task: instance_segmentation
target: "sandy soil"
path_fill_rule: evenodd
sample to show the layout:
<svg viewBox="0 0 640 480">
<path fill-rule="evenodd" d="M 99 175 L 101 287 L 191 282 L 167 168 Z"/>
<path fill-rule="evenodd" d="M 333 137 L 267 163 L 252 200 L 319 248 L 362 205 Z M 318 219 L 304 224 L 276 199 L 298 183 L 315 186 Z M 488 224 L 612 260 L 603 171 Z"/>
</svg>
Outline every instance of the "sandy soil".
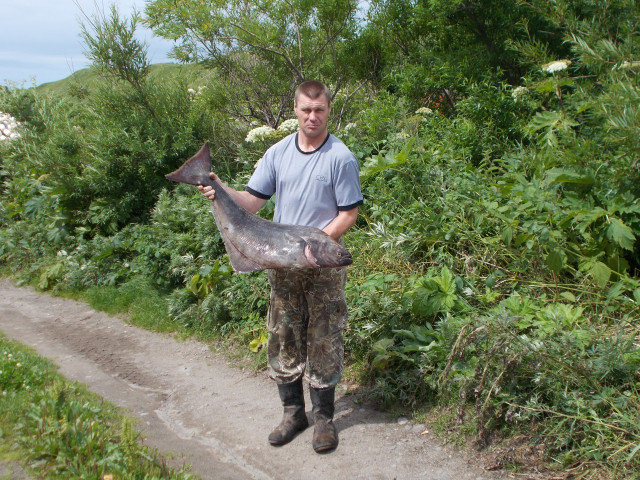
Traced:
<svg viewBox="0 0 640 480">
<path fill-rule="evenodd" d="M 0 330 L 10 337 L 35 348 L 38 353 L 53 360 L 67 378 L 81 382 L 109 401 L 126 409 L 132 417 L 139 419 L 138 427 L 143 433 L 145 443 L 168 455 L 175 464 L 190 464 L 193 472 L 205 479 L 325 479 L 377 479 L 490 480 L 510 477 L 504 473 L 486 470 L 481 459 L 469 456 L 443 445 L 422 425 L 401 422 L 366 405 L 358 404 L 340 387 L 336 405 L 336 423 L 340 437 L 339 448 L 331 453 L 318 456 L 311 447 L 312 427 L 303 432 L 291 443 L 282 447 L 272 447 L 267 442 L 268 433 L 280 421 L 281 409 L 275 385 L 262 373 L 256 374 L 231 366 L 201 342 L 177 340 L 171 336 L 148 332 L 94 310 L 82 303 L 39 294 L 29 288 L 17 288 L 8 280 L 0 279 Z"/>
</svg>

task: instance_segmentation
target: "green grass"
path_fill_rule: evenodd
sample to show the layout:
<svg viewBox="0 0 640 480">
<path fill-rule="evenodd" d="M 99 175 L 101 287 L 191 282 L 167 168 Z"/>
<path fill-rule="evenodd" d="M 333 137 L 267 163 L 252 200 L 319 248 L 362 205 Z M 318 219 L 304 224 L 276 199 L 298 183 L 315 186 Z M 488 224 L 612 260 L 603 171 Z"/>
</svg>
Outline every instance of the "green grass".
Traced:
<svg viewBox="0 0 640 480">
<path fill-rule="evenodd" d="M 41 478 L 53 479 L 72 478 L 100 478 L 111 474 L 113 479 L 132 479 L 155 478 L 182 480 L 195 477 L 184 471 L 174 472 L 156 452 L 137 443 L 138 434 L 132 427 L 133 421 L 120 413 L 116 408 L 78 384 L 69 382 L 59 375 L 52 364 L 16 342 L 0 337 L 0 461 L 12 464 L 19 463 L 26 467 L 29 474 Z"/>
<path fill-rule="evenodd" d="M 133 324 L 152 331 L 169 332 L 176 330 L 177 325 L 168 316 L 166 299 L 147 279 L 135 278 L 119 286 L 109 286 L 93 287 L 79 294 L 81 299 L 88 302 L 94 309 L 103 311 L 111 315 L 127 315 L 128 320 Z"/>
<path fill-rule="evenodd" d="M 160 63 L 151 65 L 149 75 L 151 80 L 161 83 L 173 78 L 180 74 L 186 75 L 191 79 L 189 83 L 194 88 L 207 84 L 209 76 L 213 75 L 212 71 L 195 64 Z M 103 80 L 95 69 L 87 68 L 83 68 L 60 80 L 41 84 L 36 87 L 37 91 L 42 94 L 48 93 L 67 94 L 71 92 L 74 87 L 80 86 L 85 90 L 90 91 L 98 87 Z"/>
</svg>

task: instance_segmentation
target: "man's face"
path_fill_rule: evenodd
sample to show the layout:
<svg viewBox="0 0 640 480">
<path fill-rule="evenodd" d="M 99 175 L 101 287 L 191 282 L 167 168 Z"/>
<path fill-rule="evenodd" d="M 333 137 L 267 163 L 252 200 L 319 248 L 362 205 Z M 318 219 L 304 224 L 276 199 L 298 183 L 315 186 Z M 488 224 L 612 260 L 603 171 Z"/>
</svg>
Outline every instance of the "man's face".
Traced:
<svg viewBox="0 0 640 480">
<path fill-rule="evenodd" d="M 301 133 L 309 138 L 316 138 L 319 136 L 326 136 L 328 119 L 331 109 L 325 95 L 321 95 L 314 100 L 303 94 L 299 94 L 298 101 L 294 103 L 294 110 L 297 116 Z"/>
</svg>

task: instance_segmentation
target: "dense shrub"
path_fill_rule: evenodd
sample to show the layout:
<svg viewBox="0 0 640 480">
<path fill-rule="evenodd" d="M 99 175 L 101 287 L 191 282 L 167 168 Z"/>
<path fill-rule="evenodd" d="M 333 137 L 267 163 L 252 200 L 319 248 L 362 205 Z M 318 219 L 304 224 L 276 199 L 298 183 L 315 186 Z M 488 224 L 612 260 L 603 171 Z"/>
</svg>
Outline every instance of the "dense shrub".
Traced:
<svg viewBox="0 0 640 480">
<path fill-rule="evenodd" d="M 433 2 L 371 2 L 370 18 L 357 40 L 337 40 L 332 60 L 358 74 L 348 81 L 337 77 L 332 131 L 345 141 L 359 160 L 365 203 L 355 229 L 345 240 L 355 259 L 347 287 L 351 318 L 345 334 L 348 363 L 357 366 L 367 392 L 385 406 L 456 406 L 451 430 L 471 425 L 482 445 L 499 433 L 524 431 L 564 468 L 638 472 L 637 383 L 640 282 L 637 277 L 640 227 L 638 145 L 639 116 L 637 10 L 633 1 L 471 1 Z M 268 116 L 283 100 L 279 98 L 262 113 L 224 107 L 230 95 L 258 94 L 216 79 L 214 69 L 203 86 L 199 76 L 154 82 L 142 74 L 133 82 L 111 70 L 111 82 L 70 100 L 17 89 L 0 93 L 0 108 L 24 122 L 24 136 L 1 146 L 0 263 L 43 289 L 131 286 L 141 278 L 166 294 L 168 312 L 175 324 L 202 335 L 234 334 L 263 356 L 268 292 L 266 274 L 233 275 L 206 201 L 193 187 L 169 185 L 162 177 L 196 151 L 205 139 L 211 140 L 215 170 L 228 183 L 242 189 L 265 148 L 284 133 L 249 121 L 267 115 L 274 128 L 291 112 Z M 348 53 L 365 52 L 370 63 L 362 64 Z M 261 213 L 268 218 L 274 209 L 271 201 Z"/>
</svg>

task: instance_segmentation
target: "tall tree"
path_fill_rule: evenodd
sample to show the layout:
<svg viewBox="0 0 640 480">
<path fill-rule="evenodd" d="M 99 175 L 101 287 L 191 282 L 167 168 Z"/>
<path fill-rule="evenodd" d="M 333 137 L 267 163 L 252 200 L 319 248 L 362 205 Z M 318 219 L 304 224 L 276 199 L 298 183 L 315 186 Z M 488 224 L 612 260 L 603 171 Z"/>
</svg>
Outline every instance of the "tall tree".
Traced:
<svg viewBox="0 0 640 480">
<path fill-rule="evenodd" d="M 170 56 L 185 62 L 201 62 L 217 69 L 222 82 L 216 96 L 220 107 L 225 109 L 231 116 L 249 121 L 257 120 L 276 128 L 291 108 L 293 87 L 306 79 L 317 78 L 331 84 L 334 93 L 340 89 L 346 80 L 347 73 L 341 57 L 341 43 L 355 34 L 358 0 L 329 0 L 321 2 L 306 0 L 181 0 L 153 0 L 146 5 L 146 23 L 156 34 L 176 42 Z"/>
<path fill-rule="evenodd" d="M 85 54 L 93 67 L 102 75 L 109 78 L 126 82 L 135 90 L 138 101 L 148 112 L 157 123 L 161 122 L 152 105 L 147 90 L 147 76 L 149 72 L 150 62 L 147 54 L 148 46 L 135 37 L 136 29 L 141 19 L 140 15 L 136 10 L 132 13 L 128 21 L 121 16 L 115 4 L 111 4 L 109 14 L 99 10 L 90 16 L 83 12 L 85 20 L 81 25 L 81 36 L 86 46 Z"/>
<path fill-rule="evenodd" d="M 465 79 L 477 81 L 495 72 L 499 72 L 513 83 L 517 83 L 526 70 L 520 54 L 511 46 L 519 41 L 542 42 L 554 49 L 568 51 L 568 46 L 561 44 L 564 40 L 556 27 L 527 2 L 520 0 L 372 0 L 369 12 L 370 22 L 366 28 L 377 31 L 381 42 L 386 45 L 386 63 L 396 71 L 410 65 L 415 71 L 411 74 L 418 79 L 423 78 L 423 84 L 452 88 Z M 403 91 L 411 95 L 420 96 L 428 95 L 429 87 L 425 85 L 426 89 L 414 88 L 415 92 Z"/>
</svg>

